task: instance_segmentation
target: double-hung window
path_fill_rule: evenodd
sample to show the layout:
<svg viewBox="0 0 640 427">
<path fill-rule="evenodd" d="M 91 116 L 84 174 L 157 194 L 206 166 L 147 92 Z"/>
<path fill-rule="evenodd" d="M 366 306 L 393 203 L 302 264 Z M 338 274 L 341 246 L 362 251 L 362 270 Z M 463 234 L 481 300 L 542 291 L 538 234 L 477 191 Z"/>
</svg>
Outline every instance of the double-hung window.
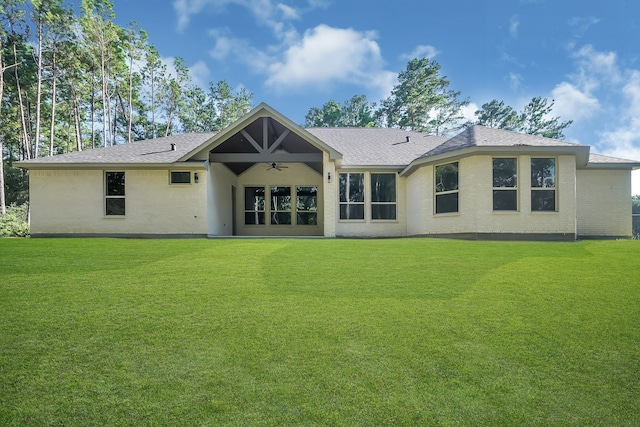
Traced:
<svg viewBox="0 0 640 427">
<path fill-rule="evenodd" d="M 518 211 L 517 173 L 517 158 L 493 158 L 493 211 Z"/>
<path fill-rule="evenodd" d="M 110 216 L 125 216 L 125 172 L 105 172 L 105 215 Z"/>
<path fill-rule="evenodd" d="M 364 220 L 364 173 L 340 173 L 339 175 L 340 219 L 343 220 Z"/>
<path fill-rule="evenodd" d="M 555 158 L 531 158 L 531 207 L 532 211 L 556 211 L 556 162 Z"/>
<path fill-rule="evenodd" d="M 270 223 L 273 225 L 287 225 L 291 224 L 291 210 L 292 206 L 291 199 L 291 187 L 277 186 L 270 187 L 271 209 L 271 219 Z"/>
<path fill-rule="evenodd" d="M 265 187 L 245 187 L 245 225 L 265 225 Z"/>
<path fill-rule="evenodd" d="M 296 186 L 296 221 L 297 225 L 317 225 L 317 213 L 318 201 L 317 186 Z"/>
<path fill-rule="evenodd" d="M 435 214 L 446 213 L 451 213 L 458 212 L 459 208 L 458 166 L 458 162 L 448 163 L 449 164 L 437 165 L 435 168 Z"/>
<path fill-rule="evenodd" d="M 396 220 L 396 173 L 371 173 L 371 220 Z"/>
</svg>

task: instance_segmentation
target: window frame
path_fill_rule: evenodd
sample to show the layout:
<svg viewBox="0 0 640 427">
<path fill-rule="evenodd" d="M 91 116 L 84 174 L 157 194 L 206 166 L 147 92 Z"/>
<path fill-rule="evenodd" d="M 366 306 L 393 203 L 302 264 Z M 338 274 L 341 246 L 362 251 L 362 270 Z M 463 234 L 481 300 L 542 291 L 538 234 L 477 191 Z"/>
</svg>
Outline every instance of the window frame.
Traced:
<svg viewBox="0 0 640 427">
<path fill-rule="evenodd" d="M 257 227 L 262 226 L 266 226 L 266 208 L 267 204 L 266 195 L 266 186 L 262 185 L 245 185 L 244 188 L 243 213 L 244 211 L 243 219 L 244 226 L 252 226 Z M 254 200 L 254 209 L 247 209 L 247 189 L 263 189 L 262 204 L 262 209 L 258 209 Z M 247 214 L 252 214 L 258 218 L 258 223 L 253 222 L 249 223 L 247 221 Z M 254 192 L 254 198 L 255 196 L 255 190 Z"/>
<path fill-rule="evenodd" d="M 519 184 L 518 165 L 519 161 L 518 157 L 503 157 L 492 157 L 492 207 L 494 212 L 520 212 Z M 515 184 L 512 186 L 496 186 L 496 166 L 495 162 L 498 160 L 515 160 L 515 172 L 514 170 Z M 515 193 L 515 207 L 512 209 L 501 209 L 496 207 L 496 192 L 508 193 Z"/>
<path fill-rule="evenodd" d="M 126 217 L 126 172 L 121 170 L 122 171 L 117 171 L 104 171 L 103 178 L 104 176 L 104 217 Z M 122 174 L 122 194 L 110 194 L 110 184 L 109 174 Z M 122 213 L 111 213 L 114 209 L 109 207 L 110 203 L 109 202 L 115 200 L 122 200 Z"/>
<path fill-rule="evenodd" d="M 370 196 L 370 210 L 369 214 L 371 221 L 397 221 L 398 185 L 397 173 L 393 172 L 369 172 Z M 374 200 L 374 175 L 387 175 L 393 177 L 393 201 L 384 201 Z M 374 218 L 375 207 L 381 207 L 383 206 L 388 206 L 393 207 L 393 217 L 387 218 Z"/>
<path fill-rule="evenodd" d="M 170 170 L 169 173 L 169 184 L 172 185 L 183 186 L 190 185 L 194 182 L 193 174 L 191 171 L 181 170 Z M 189 181 L 187 182 L 174 182 L 173 178 L 175 173 L 176 174 L 188 174 L 189 176 Z"/>
<path fill-rule="evenodd" d="M 291 191 L 292 189 L 291 185 L 269 185 L 269 219 L 270 217 L 269 226 L 289 226 L 293 225 L 292 211 L 293 211 Z M 288 201 L 289 209 L 278 209 L 278 205 L 274 203 L 274 189 L 288 189 L 288 195 L 282 196 L 279 195 L 275 197 L 289 197 Z M 280 214 L 288 214 L 288 222 L 278 222 L 276 218 L 278 218 Z"/>
<path fill-rule="evenodd" d="M 338 198 L 339 208 L 338 217 L 340 221 L 364 222 L 366 218 L 366 176 L 365 172 L 340 172 L 338 175 Z M 351 193 L 345 195 L 345 201 L 342 200 L 342 192 L 340 187 L 342 183 L 342 179 L 341 177 L 346 175 L 346 182 L 350 182 L 351 175 L 362 175 L 362 188 L 359 192 L 362 196 L 362 200 L 354 201 L 349 200 L 349 196 Z M 350 218 L 348 214 L 352 206 L 362 206 L 362 217 Z M 343 218 L 342 214 L 344 205 L 346 207 L 347 217 Z"/>
<path fill-rule="evenodd" d="M 459 198 L 460 180 L 460 165 L 458 160 L 455 161 L 434 165 L 433 171 L 434 183 L 433 187 L 434 195 L 434 215 L 445 215 L 460 214 L 460 202 Z M 456 185 L 454 189 L 438 191 L 438 181 L 437 183 L 438 169 L 440 167 L 448 166 L 450 165 L 456 165 Z M 438 197 L 449 196 L 451 195 L 456 195 L 456 210 L 452 211 L 438 212 Z"/>
<path fill-rule="evenodd" d="M 314 227 L 318 225 L 318 185 L 294 185 L 293 188 L 295 188 L 295 225 L 298 226 L 314 226 Z M 309 209 L 300 209 L 300 193 L 301 189 L 312 189 L 315 188 L 315 201 L 314 206 Z M 309 218 L 315 218 L 314 223 L 301 223 L 298 219 L 302 217 L 299 215 L 305 215 Z M 303 196 L 306 197 L 313 197 L 311 196 Z"/>
<path fill-rule="evenodd" d="M 530 184 L 531 195 L 530 206 L 531 212 L 542 213 L 551 213 L 558 212 L 558 186 L 557 157 L 530 157 L 530 170 L 531 186 Z M 542 177 L 543 181 L 541 186 L 534 186 L 533 183 L 534 178 L 533 175 L 534 171 L 533 164 L 534 160 L 553 160 L 553 186 L 548 188 L 545 184 L 545 177 Z M 534 194 L 537 192 L 553 192 L 553 209 L 534 209 Z"/>
</svg>

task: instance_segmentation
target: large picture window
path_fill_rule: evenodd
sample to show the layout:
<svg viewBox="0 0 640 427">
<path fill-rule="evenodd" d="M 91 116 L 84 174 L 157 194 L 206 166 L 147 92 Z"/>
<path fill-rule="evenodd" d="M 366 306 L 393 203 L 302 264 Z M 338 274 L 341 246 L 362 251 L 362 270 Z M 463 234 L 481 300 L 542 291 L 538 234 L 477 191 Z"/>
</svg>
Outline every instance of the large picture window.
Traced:
<svg viewBox="0 0 640 427">
<path fill-rule="evenodd" d="M 371 173 L 371 220 L 396 220 L 396 173 Z"/>
<path fill-rule="evenodd" d="M 339 180 L 340 204 L 340 219 L 343 220 L 364 220 L 364 173 L 339 173 Z"/>
<path fill-rule="evenodd" d="M 245 224 L 250 225 L 265 225 L 265 187 L 245 187 Z"/>
<path fill-rule="evenodd" d="M 291 224 L 291 209 L 292 205 L 291 200 L 291 187 L 274 186 L 270 187 L 271 211 L 271 219 L 270 223 L 273 225 L 287 225 Z"/>
<path fill-rule="evenodd" d="M 556 211 L 556 163 L 555 158 L 531 158 L 531 207 L 532 211 Z"/>
<path fill-rule="evenodd" d="M 318 203 L 317 186 L 298 186 L 296 189 L 296 221 L 297 225 L 317 225 L 317 213 Z"/>
<path fill-rule="evenodd" d="M 518 207 L 517 174 L 517 158 L 493 158 L 493 211 L 516 211 Z"/>
<path fill-rule="evenodd" d="M 435 214 L 458 212 L 459 207 L 458 166 L 458 162 L 435 166 Z"/>
<path fill-rule="evenodd" d="M 125 216 L 125 172 L 105 172 L 105 215 L 110 216 Z"/>
</svg>

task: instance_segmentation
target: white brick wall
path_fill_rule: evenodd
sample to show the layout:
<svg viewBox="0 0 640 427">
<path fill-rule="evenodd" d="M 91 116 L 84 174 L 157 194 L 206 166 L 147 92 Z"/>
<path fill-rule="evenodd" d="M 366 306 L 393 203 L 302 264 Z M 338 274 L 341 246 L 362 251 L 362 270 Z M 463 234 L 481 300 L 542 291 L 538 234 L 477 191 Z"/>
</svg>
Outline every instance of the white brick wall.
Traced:
<svg viewBox="0 0 640 427">
<path fill-rule="evenodd" d="M 557 188 L 557 212 L 531 212 L 530 156 L 518 156 L 518 193 L 519 209 L 515 212 L 493 212 L 492 167 L 492 155 L 479 155 L 456 159 L 459 163 L 459 213 L 434 215 L 434 165 L 423 166 L 407 178 L 407 195 L 409 211 L 407 229 L 409 235 L 464 233 L 481 233 L 576 234 L 575 180 L 575 160 L 573 156 L 560 156 L 556 158 Z"/>
<path fill-rule="evenodd" d="M 122 217 L 109 217 L 104 215 L 105 198 L 104 193 L 104 170 L 30 170 L 31 230 L 31 234 L 72 233 L 95 234 L 206 234 L 207 225 L 206 192 L 206 171 L 198 170 L 199 182 L 188 185 L 169 185 L 169 170 L 132 170 L 118 169 L 125 170 L 125 185 L 126 215 Z"/>
<path fill-rule="evenodd" d="M 578 236 L 631 236 L 632 231 L 631 175 L 631 171 L 611 170 L 577 170 L 577 183 L 578 207 L 577 211 L 578 229 Z"/>
</svg>

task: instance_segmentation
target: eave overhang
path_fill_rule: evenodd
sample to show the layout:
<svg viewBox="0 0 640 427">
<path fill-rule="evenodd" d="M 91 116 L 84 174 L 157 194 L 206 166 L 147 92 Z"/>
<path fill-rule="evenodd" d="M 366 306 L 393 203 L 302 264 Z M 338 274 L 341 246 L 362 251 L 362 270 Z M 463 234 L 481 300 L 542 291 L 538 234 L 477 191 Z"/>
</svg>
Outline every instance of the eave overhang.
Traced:
<svg viewBox="0 0 640 427">
<path fill-rule="evenodd" d="M 174 162 L 168 163 L 82 163 L 60 162 L 56 163 L 50 162 L 39 162 L 22 161 L 18 162 L 14 162 L 14 165 L 21 168 L 31 170 L 123 170 L 141 169 L 152 170 L 164 170 L 169 169 L 178 170 L 206 170 L 207 166 L 205 162 L 199 161 Z"/>
<path fill-rule="evenodd" d="M 417 169 L 422 166 L 438 163 L 452 159 L 468 157 L 476 155 L 486 155 L 503 156 L 512 155 L 516 156 L 520 155 L 547 156 L 572 155 L 576 157 L 576 163 L 577 167 L 582 167 L 588 165 L 589 153 L 590 150 L 588 146 L 519 146 L 474 146 L 422 158 L 417 159 L 403 169 L 400 173 L 401 176 L 407 176 L 413 173 Z"/>
</svg>

